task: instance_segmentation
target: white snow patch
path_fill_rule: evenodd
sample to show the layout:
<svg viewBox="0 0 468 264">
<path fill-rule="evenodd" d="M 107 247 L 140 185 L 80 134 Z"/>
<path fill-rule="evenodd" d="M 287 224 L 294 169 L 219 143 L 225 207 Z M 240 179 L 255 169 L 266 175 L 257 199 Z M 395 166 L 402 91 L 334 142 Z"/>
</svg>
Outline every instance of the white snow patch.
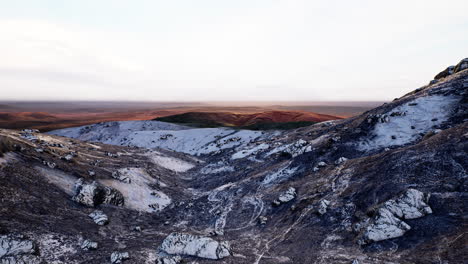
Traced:
<svg viewBox="0 0 468 264">
<path fill-rule="evenodd" d="M 114 180 L 100 180 L 101 183 L 114 188 L 121 192 L 125 200 L 125 206 L 134 210 L 150 212 L 160 211 L 166 207 L 171 203 L 171 200 L 165 193 L 153 189 L 148 185 L 157 183 L 157 180 L 154 179 L 141 168 L 126 168 L 119 170 L 119 173 L 123 174 L 131 180 L 130 184 Z"/>
<path fill-rule="evenodd" d="M 199 129 L 191 129 L 180 131 L 146 131 L 134 132 L 128 136 L 127 140 L 122 142 L 123 145 L 137 146 L 139 147 L 154 148 L 158 147 L 175 151 L 187 153 L 193 155 L 199 155 L 203 153 L 208 153 L 215 150 L 211 149 L 208 151 L 207 145 L 221 137 L 231 134 L 234 130 L 222 128 L 201 128 Z"/>
<path fill-rule="evenodd" d="M 232 159 L 239 159 L 247 157 L 251 155 L 254 155 L 263 150 L 265 150 L 269 148 L 270 147 L 268 144 L 264 143 L 260 144 L 255 146 L 256 147 L 244 149 L 233 154 L 231 158 Z"/>
<path fill-rule="evenodd" d="M 210 164 L 201 169 L 201 173 L 204 174 L 213 174 L 223 172 L 233 172 L 234 170 L 235 169 L 231 166 L 226 165 L 224 162 L 220 161 L 219 162 Z"/>
<path fill-rule="evenodd" d="M 258 131 L 242 130 L 232 134 L 215 141 L 215 142 L 211 143 L 204 148 L 198 152 L 202 154 L 206 154 L 216 152 L 221 150 L 226 149 L 232 148 L 248 144 L 261 136 L 262 132 Z"/>
<path fill-rule="evenodd" d="M 362 151 L 368 151 L 386 147 L 403 145 L 411 142 L 419 138 L 421 133 L 425 134 L 435 126 L 439 125 L 446 121 L 450 116 L 455 104 L 459 101 L 459 98 L 439 95 L 421 97 L 393 109 L 388 113 L 389 121 L 376 124 L 371 137 L 367 140 L 359 143 L 358 149 Z M 389 116 L 393 112 L 397 112 L 406 113 L 406 115 L 400 116 Z"/>
<path fill-rule="evenodd" d="M 152 161 L 156 164 L 164 168 L 177 172 L 185 172 L 195 167 L 195 165 L 186 161 L 172 157 L 165 156 L 156 154 L 152 154 L 151 157 Z"/>
<path fill-rule="evenodd" d="M 93 125 L 57 130 L 49 132 L 50 134 L 74 138 L 85 141 L 101 142 L 106 144 L 126 146 L 133 146 L 147 148 L 162 148 L 194 155 L 198 155 L 214 153 L 226 149 L 245 146 L 265 134 L 265 132 L 245 130 L 236 130 L 228 128 L 192 128 L 163 122 L 153 121 L 124 121 L 120 122 L 114 122 L 100 123 Z"/>
</svg>

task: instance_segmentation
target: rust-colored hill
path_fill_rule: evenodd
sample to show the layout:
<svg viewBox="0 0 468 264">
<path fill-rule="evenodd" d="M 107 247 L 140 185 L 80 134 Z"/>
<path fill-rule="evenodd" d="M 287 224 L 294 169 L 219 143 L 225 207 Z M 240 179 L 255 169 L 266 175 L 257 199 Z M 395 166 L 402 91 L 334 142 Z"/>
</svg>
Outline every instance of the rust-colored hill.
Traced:
<svg viewBox="0 0 468 264">
<path fill-rule="evenodd" d="M 190 112 L 158 118 L 154 120 L 168 122 L 186 124 L 194 124 L 205 127 L 208 126 L 222 126 L 245 127 L 253 126 L 261 124 L 282 123 L 287 123 L 300 122 L 307 124 L 329 120 L 340 119 L 340 117 L 315 113 L 299 111 L 263 111 L 265 112 L 251 113 L 214 112 Z"/>
</svg>

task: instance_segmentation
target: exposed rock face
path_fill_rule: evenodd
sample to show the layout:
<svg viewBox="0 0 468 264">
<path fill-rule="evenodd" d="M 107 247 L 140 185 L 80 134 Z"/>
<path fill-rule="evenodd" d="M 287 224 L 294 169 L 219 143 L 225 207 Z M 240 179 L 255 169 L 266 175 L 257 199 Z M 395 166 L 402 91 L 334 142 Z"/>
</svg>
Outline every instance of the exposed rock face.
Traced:
<svg viewBox="0 0 468 264">
<path fill-rule="evenodd" d="M 113 252 L 111 255 L 111 263 L 121 263 L 126 260 L 130 258 L 129 253 L 127 252 Z"/>
<path fill-rule="evenodd" d="M 89 214 L 90 219 L 91 217 L 95 223 L 102 226 L 108 223 L 108 219 L 107 215 L 103 212 L 99 210 L 96 210 Z"/>
<path fill-rule="evenodd" d="M 427 205 L 430 195 L 426 194 L 414 189 L 408 189 L 406 192 L 396 199 L 387 201 L 384 205 L 384 207 L 396 216 L 402 219 L 413 219 L 421 217 L 432 213 L 431 208 Z"/>
<path fill-rule="evenodd" d="M 468 58 L 464 58 L 466 59 L 461 60 L 457 65 L 448 67 L 443 71 L 438 74 L 433 78 L 436 80 L 440 80 L 438 79 L 444 78 L 455 73 L 457 73 L 468 68 Z"/>
<path fill-rule="evenodd" d="M 213 259 L 221 259 L 231 255 L 229 243 L 225 241 L 223 242 L 219 242 L 210 238 L 188 234 L 180 233 L 172 233 L 164 239 L 161 246 L 161 250 L 168 254 L 175 255 L 181 255 L 194 256 L 202 258 Z"/>
<path fill-rule="evenodd" d="M 365 243 L 385 240 L 402 236 L 411 228 L 409 225 L 400 219 L 412 219 L 419 218 L 432 213 L 431 208 L 426 203 L 430 195 L 426 195 L 419 191 L 414 189 L 409 189 L 397 198 L 387 201 L 379 208 L 375 217 L 370 225 L 366 227 L 361 243 Z"/>
<path fill-rule="evenodd" d="M 410 226 L 393 215 L 394 214 L 385 208 L 380 208 L 377 212 L 373 223 L 368 226 L 365 230 L 362 243 L 366 243 L 385 240 L 398 237 L 403 236 L 405 232 L 411 229 Z"/>
<path fill-rule="evenodd" d="M 440 80 L 438 79 L 444 78 L 452 74 L 453 74 L 455 66 L 450 66 L 448 67 L 443 71 L 437 74 L 434 78 L 436 80 Z"/>
<path fill-rule="evenodd" d="M 0 263 L 4 264 L 15 263 L 40 263 L 37 257 L 31 255 L 36 253 L 36 247 L 33 241 L 25 239 L 22 236 L 4 235 L 0 237 Z"/>
<path fill-rule="evenodd" d="M 85 205 L 93 207 L 103 203 L 116 205 L 121 206 L 124 204 L 124 198 L 120 192 L 112 188 L 105 186 L 101 185 L 94 181 L 91 183 L 85 183 L 83 179 L 79 178 L 75 184 L 75 194 L 72 198 L 72 200 Z"/>
</svg>

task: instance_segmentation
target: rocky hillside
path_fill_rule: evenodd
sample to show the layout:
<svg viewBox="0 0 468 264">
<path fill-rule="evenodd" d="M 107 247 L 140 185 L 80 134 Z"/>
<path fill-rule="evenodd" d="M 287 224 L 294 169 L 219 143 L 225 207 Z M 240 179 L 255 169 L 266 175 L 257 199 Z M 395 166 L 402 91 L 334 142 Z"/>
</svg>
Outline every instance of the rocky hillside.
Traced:
<svg viewBox="0 0 468 264">
<path fill-rule="evenodd" d="M 111 122 L 61 130 L 46 134 L 30 131 L 0 130 L 0 161 L 0 263 L 299 263 L 463 263 L 468 258 L 466 210 L 467 206 L 468 132 L 468 65 L 462 62 L 447 74 L 404 96 L 353 118 L 324 122 L 291 131 L 254 131 L 223 128 L 194 128 L 154 121 Z"/>
</svg>

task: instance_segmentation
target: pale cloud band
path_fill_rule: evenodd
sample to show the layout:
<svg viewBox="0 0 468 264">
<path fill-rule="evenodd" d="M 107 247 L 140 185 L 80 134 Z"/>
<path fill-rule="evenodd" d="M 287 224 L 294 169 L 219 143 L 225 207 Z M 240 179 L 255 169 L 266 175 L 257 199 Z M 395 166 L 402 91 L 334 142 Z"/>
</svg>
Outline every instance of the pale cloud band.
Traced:
<svg viewBox="0 0 468 264">
<path fill-rule="evenodd" d="M 62 1 L 39 1 L 54 8 L 54 12 L 39 8 L 30 1 L 23 1 L 23 10 L 5 2 L 0 15 L 0 79 L 1 99 L 134 100 L 178 101 L 211 100 L 388 100 L 423 85 L 439 70 L 467 56 L 468 38 L 467 1 L 328 1 L 232 1 L 204 1 L 78 1 L 72 6 L 65 6 Z M 89 10 L 94 11 L 94 16 L 89 15 Z M 103 20 L 96 19 L 101 13 Z"/>
</svg>

